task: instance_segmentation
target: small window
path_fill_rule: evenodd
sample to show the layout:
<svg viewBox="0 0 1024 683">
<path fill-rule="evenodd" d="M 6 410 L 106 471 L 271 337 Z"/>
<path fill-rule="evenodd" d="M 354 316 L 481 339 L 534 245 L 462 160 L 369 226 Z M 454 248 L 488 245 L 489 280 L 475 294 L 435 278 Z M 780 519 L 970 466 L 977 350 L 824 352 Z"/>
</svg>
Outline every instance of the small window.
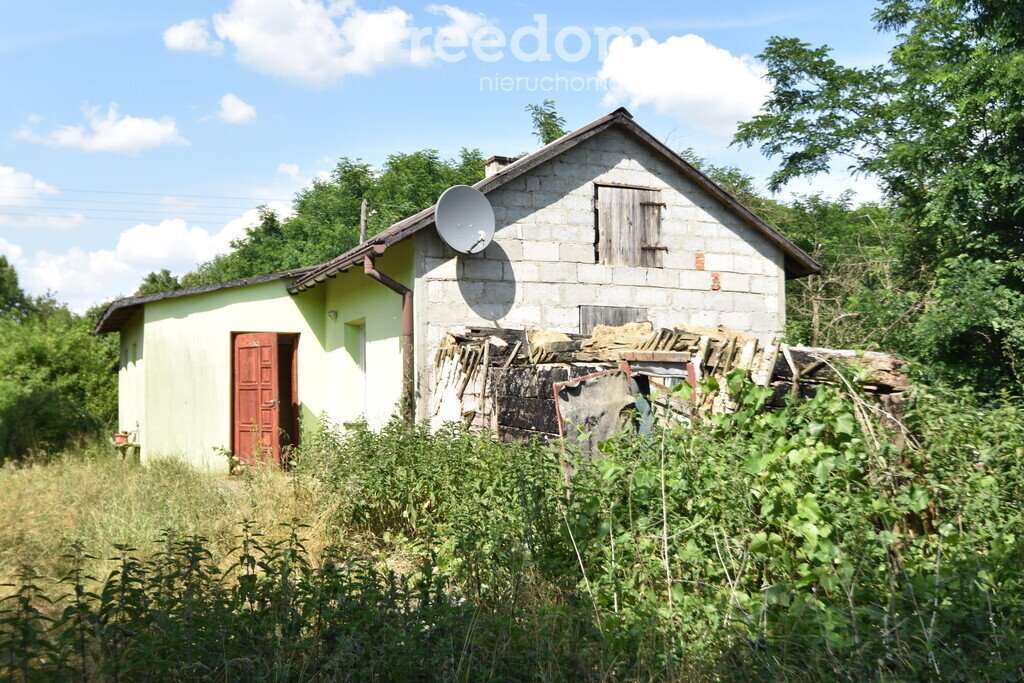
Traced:
<svg viewBox="0 0 1024 683">
<path fill-rule="evenodd" d="M 596 247 L 598 263 L 614 265 L 662 267 L 665 248 L 660 243 L 662 204 L 660 190 L 617 186 L 598 186 L 596 205 Z"/>
<path fill-rule="evenodd" d="M 365 320 L 349 322 L 345 326 L 345 346 L 356 367 L 359 386 L 357 394 L 360 402 L 360 411 L 365 417 L 368 409 L 367 380 L 367 344 Z"/>
</svg>

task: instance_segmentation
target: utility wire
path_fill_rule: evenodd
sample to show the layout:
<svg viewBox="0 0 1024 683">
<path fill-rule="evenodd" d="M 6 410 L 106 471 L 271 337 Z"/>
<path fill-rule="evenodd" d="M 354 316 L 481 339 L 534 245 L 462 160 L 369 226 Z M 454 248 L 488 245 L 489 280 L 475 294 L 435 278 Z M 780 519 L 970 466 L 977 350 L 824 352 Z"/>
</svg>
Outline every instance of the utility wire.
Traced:
<svg viewBox="0 0 1024 683">
<path fill-rule="evenodd" d="M 60 193 L 79 193 L 145 196 L 164 197 L 187 198 L 257 201 L 291 201 L 293 198 L 253 197 L 214 195 L 200 195 L 125 191 L 57 188 Z M 35 190 L 36 188 L 32 186 L 2 185 L 0 190 Z"/>
</svg>

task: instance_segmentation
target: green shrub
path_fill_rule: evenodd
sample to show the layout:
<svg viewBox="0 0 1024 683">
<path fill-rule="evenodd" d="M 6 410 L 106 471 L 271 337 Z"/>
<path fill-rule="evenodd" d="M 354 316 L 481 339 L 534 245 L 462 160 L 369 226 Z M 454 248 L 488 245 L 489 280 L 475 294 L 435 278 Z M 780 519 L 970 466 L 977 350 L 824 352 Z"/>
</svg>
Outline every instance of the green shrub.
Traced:
<svg viewBox="0 0 1024 683">
<path fill-rule="evenodd" d="M 920 389 L 906 414 L 907 430 L 894 433 L 869 402 L 831 388 L 770 414 L 761 410 L 767 392 L 732 379 L 729 391 L 740 399 L 740 411 L 689 427 L 656 428 L 650 435 L 625 434 L 604 443 L 598 460 L 569 450 L 574 480 L 565 488 L 561 448 L 530 444 L 504 444 L 451 427 L 436 434 L 395 422 L 376 434 L 360 424 L 307 430 L 294 482 L 314 488 L 340 543 L 311 554 L 298 519 L 273 537 L 247 522 L 231 553 L 197 533 L 167 532 L 152 553 L 118 545 L 109 576 L 92 589 L 82 548 L 68 554 L 66 588 L 58 590 L 26 568 L 0 611 L 0 660 L 8 676 L 248 679 L 252 678 L 633 679 L 1020 679 L 1024 671 L 1024 407 L 1019 400 Z"/>
<path fill-rule="evenodd" d="M 377 434 L 362 423 L 347 424 L 344 431 L 332 426 L 318 426 L 305 436 L 297 472 L 320 481 L 337 501 L 337 525 L 435 559 L 441 570 L 459 578 L 476 600 L 507 596 L 520 585 L 522 577 L 537 571 L 556 576 L 565 574 L 566 542 L 562 520 L 565 497 L 558 452 L 539 444 L 503 443 L 450 426 L 432 434 L 425 424 L 411 426 L 395 419 Z"/>
</svg>

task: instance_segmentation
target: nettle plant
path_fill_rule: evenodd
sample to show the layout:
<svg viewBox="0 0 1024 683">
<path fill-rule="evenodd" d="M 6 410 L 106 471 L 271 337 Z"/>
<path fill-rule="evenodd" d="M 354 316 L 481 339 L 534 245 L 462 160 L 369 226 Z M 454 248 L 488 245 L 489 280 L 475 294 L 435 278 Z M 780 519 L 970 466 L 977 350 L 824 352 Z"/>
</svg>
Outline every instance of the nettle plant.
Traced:
<svg viewBox="0 0 1024 683">
<path fill-rule="evenodd" d="M 604 458 L 580 470 L 568 523 L 580 548 L 585 584 L 608 622 L 630 627 L 613 631 L 639 636 L 627 646 L 660 650 L 666 665 L 697 652 L 777 669 L 780 665 L 804 669 L 810 661 L 830 671 L 947 674 L 950 666 L 963 671 L 965 654 L 1004 638 L 1004 628 L 1020 625 L 1019 599 L 996 589 L 1006 581 L 1020 586 L 1020 502 L 1005 495 L 1020 490 L 1020 465 L 1004 480 L 974 459 L 967 444 L 952 446 L 949 433 L 922 427 L 920 415 L 934 421 L 933 411 L 911 412 L 907 420 L 916 434 L 887 432 L 873 405 L 848 392 L 822 387 L 815 397 L 768 413 L 762 409 L 770 392 L 732 376 L 727 384 L 740 409 L 685 428 L 662 429 L 646 439 L 623 435 L 603 445 Z M 650 622 L 660 623 L 661 641 L 650 639 Z M 942 445 L 944 459 L 937 463 L 930 450 Z M 1012 671 L 1021 661 L 1000 662 Z M 961 436 L 972 425 L 960 423 Z M 997 467 L 1006 474 L 1007 459 Z"/>
</svg>

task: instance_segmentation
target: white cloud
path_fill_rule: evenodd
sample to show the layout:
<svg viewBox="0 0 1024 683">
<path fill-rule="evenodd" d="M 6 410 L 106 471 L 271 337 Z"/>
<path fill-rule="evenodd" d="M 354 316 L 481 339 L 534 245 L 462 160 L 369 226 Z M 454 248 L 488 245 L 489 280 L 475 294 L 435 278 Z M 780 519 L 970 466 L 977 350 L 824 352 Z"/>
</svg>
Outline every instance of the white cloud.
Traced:
<svg viewBox="0 0 1024 683">
<path fill-rule="evenodd" d="M 57 193 L 57 188 L 27 173 L 11 167 L 0 165 L 0 225 L 21 228 L 56 229 L 65 229 L 78 226 L 85 222 L 85 217 L 80 213 L 53 213 L 50 207 L 43 207 L 44 198 Z"/>
<path fill-rule="evenodd" d="M 87 107 L 83 110 L 89 126 L 77 125 L 61 126 L 44 135 L 38 135 L 29 127 L 22 128 L 15 138 L 43 143 L 51 146 L 73 148 L 91 152 L 111 152 L 132 155 L 144 150 L 167 145 L 188 145 L 188 141 L 181 135 L 173 118 L 163 117 L 159 119 L 145 118 L 119 114 L 117 103 L 111 103 L 104 114 L 99 107 Z"/>
<path fill-rule="evenodd" d="M 213 23 L 217 35 L 234 46 L 238 61 L 260 72 L 315 87 L 325 86 L 351 74 L 369 74 L 388 64 L 409 60 L 406 46 L 410 33 L 411 16 L 396 6 L 372 13 L 360 9 L 352 2 L 330 2 L 326 4 L 320 0 L 234 0 L 229 10 L 214 16 Z"/>
<path fill-rule="evenodd" d="M 224 122 L 232 124 L 243 124 L 248 122 L 257 117 L 256 109 L 232 93 L 227 93 L 220 99 L 220 108 L 216 116 Z"/>
<path fill-rule="evenodd" d="M 210 53 L 211 54 L 220 54 L 223 50 L 223 42 L 213 40 L 208 28 L 208 22 L 204 19 L 191 19 L 169 27 L 163 34 L 163 40 L 166 47 L 172 50 Z"/>
<path fill-rule="evenodd" d="M 0 225 L 18 228 L 65 230 L 85 224 L 87 220 L 84 214 L 79 212 L 46 214 L 5 214 L 0 208 Z"/>
<path fill-rule="evenodd" d="M 278 165 L 278 172 L 296 180 L 300 173 L 299 165 L 292 163 L 282 163 Z"/>
<path fill-rule="evenodd" d="M 770 91 L 770 85 L 764 78 L 765 68 L 748 56 L 736 56 L 707 42 L 700 36 L 690 34 L 682 36 L 673 36 L 661 43 L 651 38 L 638 43 L 624 36 L 612 41 L 599 73 L 599 78 L 607 79 L 613 88 L 606 98 L 606 104 L 615 104 L 627 101 L 633 106 L 651 104 L 659 111 L 695 128 L 726 136 L 734 132 L 736 123 L 756 114 Z"/>
<path fill-rule="evenodd" d="M 139 223 L 121 232 L 114 247 L 87 251 L 78 247 L 72 247 L 63 252 L 40 250 L 29 256 L 22 247 L 0 238 L 0 253 L 6 254 L 18 271 L 22 286 L 30 293 L 39 294 L 52 291 L 58 300 L 67 302 L 74 310 L 82 311 L 100 301 L 135 292 L 146 272 L 166 268 L 179 275 L 192 269 L 199 263 L 230 251 L 232 241 L 243 237 L 247 228 L 260 222 L 258 212 L 252 208 L 223 225 L 219 230 L 211 231 L 176 218 L 164 220 L 157 224 Z M 282 217 L 292 212 L 285 203 L 273 202 L 267 205 Z"/>
<path fill-rule="evenodd" d="M 464 48 L 470 46 L 474 34 L 485 26 L 493 25 L 493 23 L 483 15 L 469 12 L 448 4 L 433 4 L 426 7 L 427 11 L 433 14 L 446 16 L 450 23 L 437 29 L 437 38 L 440 42 L 452 48 Z M 420 59 L 428 59 L 432 56 L 428 51 L 426 55 L 420 54 L 415 56 Z"/>
<path fill-rule="evenodd" d="M 354 0 L 233 0 L 228 10 L 213 16 L 213 30 L 222 42 L 214 43 L 203 19 L 190 20 L 169 28 L 165 34 L 165 43 L 173 49 L 211 50 L 210 45 L 231 45 L 238 62 L 258 72 L 317 88 L 334 84 L 351 75 L 368 75 L 395 64 L 424 65 L 436 58 L 433 39 L 438 37 L 454 47 L 469 45 L 469 36 L 489 22 L 484 17 L 447 4 L 432 4 L 427 9 L 432 13 L 446 17 L 449 24 L 436 28 L 418 29 L 414 27 L 412 15 L 396 6 L 370 11 L 360 8 Z"/>
<path fill-rule="evenodd" d="M 55 194 L 57 189 L 45 182 L 34 177 L 27 172 L 19 171 L 12 167 L 0 165 L 0 207 L 7 206 L 21 206 L 38 204 L 42 196 Z"/>
<path fill-rule="evenodd" d="M 21 261 L 23 250 L 20 246 L 12 243 L 0 236 L 0 255 L 6 256 L 10 262 L 15 264 L 15 267 Z"/>
</svg>

